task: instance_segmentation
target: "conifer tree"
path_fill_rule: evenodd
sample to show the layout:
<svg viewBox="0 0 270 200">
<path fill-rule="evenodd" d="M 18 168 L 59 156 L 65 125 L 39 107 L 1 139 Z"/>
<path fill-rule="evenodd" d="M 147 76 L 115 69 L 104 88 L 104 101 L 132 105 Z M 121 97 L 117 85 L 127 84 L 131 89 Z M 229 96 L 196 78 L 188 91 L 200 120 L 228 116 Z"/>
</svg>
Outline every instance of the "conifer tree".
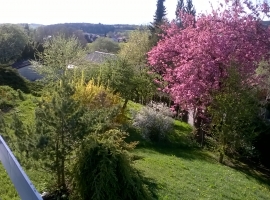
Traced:
<svg viewBox="0 0 270 200">
<path fill-rule="evenodd" d="M 151 40 L 152 46 L 155 46 L 159 39 L 160 39 L 159 34 L 163 33 L 162 32 L 160 27 L 165 21 L 166 23 L 166 7 L 164 5 L 165 0 L 157 0 L 157 5 L 156 3 L 157 8 L 154 17 L 154 21 L 149 27 L 150 32 L 151 30 L 152 37 L 151 35 Z"/>
<path fill-rule="evenodd" d="M 163 22 L 162 21 L 165 19 L 166 13 L 166 9 L 164 5 L 165 0 L 157 0 L 157 7 L 154 18 L 154 22 L 155 24 L 159 24 Z"/>
<path fill-rule="evenodd" d="M 67 159 L 70 154 L 75 148 L 78 141 L 83 135 L 85 128 L 83 124 L 82 119 L 84 113 L 82 108 L 79 103 L 75 101 L 72 97 L 72 95 L 74 92 L 72 85 L 68 83 L 68 79 L 64 79 L 60 81 L 54 87 L 55 92 L 51 95 L 51 99 L 40 102 L 39 106 L 36 110 L 36 126 L 37 132 L 40 136 L 38 146 L 41 151 L 42 158 L 45 162 L 45 166 L 55 174 L 57 178 L 57 186 L 66 188 L 66 171 L 67 173 L 66 165 Z"/>
<path fill-rule="evenodd" d="M 58 188 L 66 189 L 66 177 L 67 169 L 66 164 L 68 157 L 74 149 L 78 143 L 78 140 L 83 136 L 86 131 L 83 120 L 84 110 L 76 100 L 72 96 L 74 93 L 74 87 L 73 83 L 74 73 L 83 63 L 83 58 L 84 52 L 76 39 L 74 38 L 65 39 L 64 36 L 57 36 L 44 44 L 45 48 L 44 52 L 38 56 L 42 60 L 41 64 L 33 61 L 34 66 L 42 73 L 49 86 L 44 92 L 43 99 L 36 110 L 36 131 L 39 136 L 38 148 L 41 149 L 42 160 L 44 160 L 46 167 L 52 171 L 56 175 Z M 75 67 L 72 69 L 67 67 L 71 65 Z"/>
<path fill-rule="evenodd" d="M 182 13 L 181 12 L 191 15 L 195 16 L 196 14 L 196 10 L 193 4 L 192 0 L 187 0 L 185 5 L 185 3 L 184 0 L 178 0 L 177 6 L 175 14 L 176 14 L 176 22 L 180 27 L 183 26 L 182 22 L 183 20 L 181 18 Z"/>
</svg>

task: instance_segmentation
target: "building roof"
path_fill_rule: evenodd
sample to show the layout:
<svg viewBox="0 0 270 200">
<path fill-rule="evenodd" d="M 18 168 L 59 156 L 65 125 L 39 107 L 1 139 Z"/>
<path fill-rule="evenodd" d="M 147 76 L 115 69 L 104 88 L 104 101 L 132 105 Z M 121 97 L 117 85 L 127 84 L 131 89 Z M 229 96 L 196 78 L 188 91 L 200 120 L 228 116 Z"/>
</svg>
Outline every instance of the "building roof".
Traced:
<svg viewBox="0 0 270 200">
<path fill-rule="evenodd" d="M 88 53 L 86 57 L 86 59 L 92 62 L 97 63 L 102 63 L 106 61 L 107 60 L 116 59 L 117 56 L 115 54 L 102 52 L 99 51 L 95 51 L 95 52 Z"/>
<path fill-rule="evenodd" d="M 19 69 L 24 67 L 27 66 L 31 65 L 30 61 L 28 60 L 24 60 L 26 61 L 21 61 L 13 63 L 11 66 L 16 69 Z"/>
</svg>

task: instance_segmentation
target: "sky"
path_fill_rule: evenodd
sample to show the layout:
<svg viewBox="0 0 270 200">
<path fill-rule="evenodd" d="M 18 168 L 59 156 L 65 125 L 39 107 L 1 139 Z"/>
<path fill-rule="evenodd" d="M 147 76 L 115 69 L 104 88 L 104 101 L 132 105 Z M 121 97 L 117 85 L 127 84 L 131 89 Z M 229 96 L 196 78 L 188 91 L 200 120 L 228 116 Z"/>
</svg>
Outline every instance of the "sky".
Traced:
<svg viewBox="0 0 270 200">
<path fill-rule="evenodd" d="M 80 23 L 84 22 L 89 23 L 116 24 L 147 24 L 153 21 L 153 17 L 156 9 L 156 0 L 0 0 L 0 23 L 35 23 L 47 25 L 49 24 L 64 23 L 72 23 L 70 22 Z M 192 0 L 198 14 L 205 11 L 210 12 L 210 0 Z M 177 0 L 165 0 L 165 6 L 167 10 L 167 17 L 170 21 L 175 18 L 175 13 L 177 2 Z M 216 4 L 216 0 L 211 0 L 211 3 Z"/>
</svg>

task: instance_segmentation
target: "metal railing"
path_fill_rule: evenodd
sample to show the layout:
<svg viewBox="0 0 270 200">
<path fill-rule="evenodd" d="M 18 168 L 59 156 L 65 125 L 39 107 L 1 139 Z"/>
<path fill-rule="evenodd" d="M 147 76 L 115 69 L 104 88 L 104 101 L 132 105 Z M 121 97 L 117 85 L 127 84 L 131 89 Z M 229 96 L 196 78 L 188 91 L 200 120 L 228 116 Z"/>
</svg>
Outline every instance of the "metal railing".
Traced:
<svg viewBox="0 0 270 200">
<path fill-rule="evenodd" d="M 5 142 L 3 138 L 0 136 L 0 160 L 2 163 L 7 172 L 17 191 L 19 195 L 22 200 L 42 200 L 41 196 L 37 191 L 26 174 L 8 146 Z"/>
</svg>

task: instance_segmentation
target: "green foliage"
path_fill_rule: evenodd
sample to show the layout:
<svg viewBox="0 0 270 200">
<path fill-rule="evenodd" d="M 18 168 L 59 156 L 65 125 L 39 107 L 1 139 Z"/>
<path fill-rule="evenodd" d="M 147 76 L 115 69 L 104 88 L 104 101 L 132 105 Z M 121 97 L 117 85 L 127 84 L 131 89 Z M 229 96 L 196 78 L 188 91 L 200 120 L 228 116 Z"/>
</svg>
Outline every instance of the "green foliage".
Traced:
<svg viewBox="0 0 270 200">
<path fill-rule="evenodd" d="M 257 117 L 259 109 L 254 88 L 251 88 L 243 84 L 243 80 L 238 73 L 235 68 L 231 68 L 227 79 L 223 81 L 223 89 L 215 94 L 213 96 L 213 101 L 211 105 L 208 109 L 208 111 L 211 117 L 211 133 L 213 137 L 217 140 L 218 149 L 220 153 L 220 162 L 223 162 L 223 157 L 225 153 L 234 153 L 238 148 L 242 148 L 246 149 L 251 148 L 251 144 L 252 140 L 256 134 L 255 130 L 254 121 Z"/>
<path fill-rule="evenodd" d="M 161 103 L 157 103 L 153 102 L 152 103 L 142 108 L 139 112 L 135 113 L 133 120 L 133 125 L 141 130 L 141 133 L 144 139 L 154 142 L 157 142 L 165 139 L 167 135 L 171 130 L 172 132 L 173 124 L 172 113 L 169 108 L 165 105 Z"/>
<path fill-rule="evenodd" d="M 5 170 L 1 162 L 0 164 L 0 185 L 1 183 L 0 192 L 0 198 L 3 200 L 18 200 L 20 199 L 18 194 L 8 175 Z"/>
<path fill-rule="evenodd" d="M 117 60 L 111 61 L 106 63 L 101 69 L 101 82 L 105 85 L 112 89 L 116 93 L 120 93 L 121 97 L 125 99 L 125 104 L 124 102 L 123 108 L 125 108 L 128 100 L 134 100 L 138 102 L 142 100 L 146 101 L 146 100 L 150 99 L 157 89 L 152 81 L 151 75 L 147 73 L 146 69 L 141 68 L 137 68 L 129 63 L 128 61 L 121 58 Z"/>
<path fill-rule="evenodd" d="M 21 55 L 28 41 L 27 35 L 21 27 L 17 25 L 6 24 L 2 24 L 1 26 L 0 24 L 0 64 L 12 64 L 12 62 L 16 61 Z"/>
<path fill-rule="evenodd" d="M 151 49 L 150 38 L 150 32 L 145 29 L 138 29 L 129 33 L 129 38 L 128 42 L 122 45 L 119 54 L 120 59 L 124 61 L 129 67 L 126 67 L 126 70 L 130 78 L 130 83 L 126 82 L 127 85 L 133 85 L 131 89 L 134 93 L 132 99 L 143 104 L 147 103 L 152 97 L 156 92 L 157 88 L 153 81 L 155 75 L 154 73 L 150 74 L 146 59 L 147 53 Z M 133 78 L 131 78 L 134 77 L 134 81 Z"/>
<path fill-rule="evenodd" d="M 115 94 L 108 88 L 96 82 L 92 78 L 88 83 L 84 83 L 84 79 L 83 77 L 76 81 L 75 82 L 75 92 L 73 98 L 81 104 L 88 113 L 86 115 L 91 115 L 86 118 L 96 123 L 89 122 L 93 125 L 88 124 L 92 131 L 97 131 L 104 130 L 104 127 L 110 127 L 113 123 L 121 125 L 126 123 L 126 117 L 124 111 L 120 108 L 121 100 L 119 94 L 115 93 Z M 100 128 L 93 129 L 96 125 Z M 96 122 L 97 119 L 98 125 Z"/>
<path fill-rule="evenodd" d="M 74 92 L 72 85 L 68 84 L 67 80 L 63 80 L 63 83 L 61 80 L 54 88 L 54 92 L 50 94 L 49 98 L 40 102 L 39 106 L 36 110 L 36 132 L 40 137 L 39 141 L 38 146 L 41 150 L 39 157 L 43 159 L 47 168 L 51 170 L 57 178 L 57 187 L 62 187 L 60 186 L 66 187 L 66 172 L 67 174 L 66 161 L 69 154 L 75 149 L 79 139 L 83 137 L 86 129 L 82 119 L 84 112 L 83 108 L 80 105 L 80 103 L 73 99 L 72 96 Z"/>
<path fill-rule="evenodd" d="M 154 16 L 154 20 L 149 27 L 149 29 L 151 32 L 151 38 L 150 43 L 151 41 L 151 46 L 155 46 L 161 37 L 158 35 L 162 33 L 161 26 L 162 25 L 167 21 L 166 16 L 166 7 L 164 5 L 165 0 L 157 0 L 156 9 L 156 11 Z"/>
<path fill-rule="evenodd" d="M 119 44 L 111 39 L 106 37 L 99 37 L 93 42 L 88 44 L 87 46 L 89 51 L 91 52 L 98 51 L 110 53 L 117 53 L 120 49 Z"/>
<path fill-rule="evenodd" d="M 29 84 L 30 84 L 29 81 L 28 81 L 22 77 L 21 77 L 17 71 L 18 70 L 13 69 L 10 67 L 4 67 L 0 66 L 0 85 L 9 86 L 16 90 L 19 89 L 26 93 L 30 93 L 31 89 L 30 91 Z"/>
<path fill-rule="evenodd" d="M 81 46 L 77 39 L 73 37 L 66 39 L 63 35 L 59 35 L 54 37 L 44 43 L 44 52 L 39 53 L 37 54 L 41 62 L 32 61 L 32 63 L 36 71 L 44 76 L 46 80 L 51 80 L 50 84 L 54 80 L 67 78 L 73 76 L 76 70 L 81 68 L 85 66 L 86 64 L 85 56 L 86 54 L 84 50 Z M 74 66 L 73 70 L 69 69 L 68 66 Z"/>
<path fill-rule="evenodd" d="M 42 62 L 32 62 L 38 72 L 42 74 L 48 82 L 41 100 L 36 111 L 36 115 L 35 122 L 36 132 L 39 137 L 37 146 L 39 151 L 34 154 L 37 159 L 42 159 L 46 168 L 50 170 L 55 175 L 57 188 L 63 187 L 65 191 L 68 188 L 66 183 L 68 170 L 67 165 L 67 158 L 78 145 L 79 141 L 86 133 L 86 125 L 83 118 L 85 111 L 79 102 L 76 101 L 73 97 L 75 90 L 74 86 L 72 83 L 76 75 L 77 70 L 85 65 L 84 59 L 85 53 L 77 39 L 73 37 L 66 39 L 64 35 L 54 36 L 51 40 L 46 41 L 44 45 L 45 48 L 43 53 L 39 53 L 39 57 Z M 68 68 L 69 65 L 73 65 L 73 69 Z"/>
<path fill-rule="evenodd" d="M 135 67 L 137 68 L 145 65 L 146 63 L 146 59 L 147 53 L 150 49 L 150 43 L 149 36 L 150 38 L 150 33 L 147 29 L 144 29 L 140 30 L 130 31 L 129 36 L 128 42 L 121 45 L 121 48 L 119 52 L 119 57 L 126 60 Z"/>
<path fill-rule="evenodd" d="M 136 143 L 126 143 L 124 140 L 127 134 L 119 130 L 110 130 L 102 134 L 96 135 L 91 135 L 87 140 L 86 139 L 77 153 L 78 157 L 74 169 L 74 178 L 75 188 L 82 200 L 86 200 L 90 199 L 101 200 L 106 199 L 110 200 L 125 199 L 125 200 L 132 199 L 142 200 L 151 199 L 150 194 L 146 187 L 143 183 L 142 178 L 138 170 L 135 169 L 131 163 L 131 158 L 129 151 L 135 147 Z"/>
<path fill-rule="evenodd" d="M 111 90 L 107 88 L 102 85 L 95 83 L 94 79 L 90 80 L 86 85 L 84 82 L 83 78 L 82 78 L 75 83 L 75 92 L 73 96 L 74 99 L 82 104 L 85 108 L 90 109 L 94 109 L 105 108 L 103 107 L 109 108 L 114 106 L 119 105 L 121 100 L 119 95 L 117 94 L 113 94 Z"/>
<path fill-rule="evenodd" d="M 12 89 L 11 87 L 7 86 L 0 86 L 0 110 L 6 112 L 14 107 L 16 103 L 15 101 L 20 98 L 19 97 L 18 92 Z"/>
</svg>

